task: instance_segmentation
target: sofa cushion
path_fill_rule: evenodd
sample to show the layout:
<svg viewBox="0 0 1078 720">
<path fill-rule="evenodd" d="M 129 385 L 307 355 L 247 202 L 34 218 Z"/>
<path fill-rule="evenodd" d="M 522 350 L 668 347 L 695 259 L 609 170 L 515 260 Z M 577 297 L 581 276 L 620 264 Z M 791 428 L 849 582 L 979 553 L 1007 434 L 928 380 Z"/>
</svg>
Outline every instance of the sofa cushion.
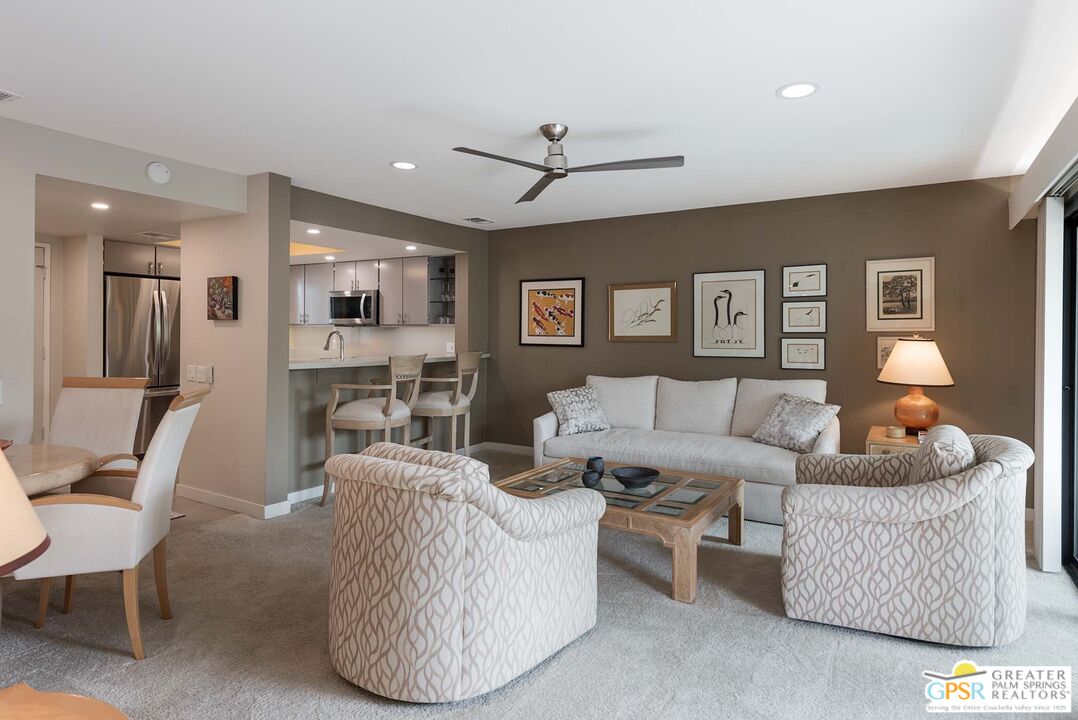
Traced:
<svg viewBox="0 0 1078 720">
<path fill-rule="evenodd" d="M 917 484 L 930 482 L 964 472 L 976 465 L 976 455 L 969 437 L 958 427 L 947 425 L 937 425 L 927 432 L 921 446 L 915 454 L 913 464 L 910 469 L 909 484 Z"/>
<path fill-rule="evenodd" d="M 655 419 L 655 429 L 660 430 L 691 432 L 716 435 L 730 435 L 737 385 L 736 377 L 710 381 L 679 381 L 659 376 L 657 385 Z"/>
<path fill-rule="evenodd" d="M 803 397 L 783 393 L 778 399 L 761 426 L 752 436 L 754 440 L 765 444 L 784 448 L 802 454 L 811 453 L 821 432 L 827 427 L 840 409 L 840 406 L 816 402 Z"/>
<path fill-rule="evenodd" d="M 658 376 L 647 376 L 619 378 L 588 375 L 585 384 L 595 387 L 599 394 L 600 403 L 611 426 L 617 428 L 654 429 L 655 424 L 656 392 Z"/>
<path fill-rule="evenodd" d="M 798 455 L 788 450 L 758 443 L 749 438 L 656 430 L 649 431 L 632 429 L 614 428 L 608 430 L 548 439 L 544 446 L 544 454 L 551 458 L 602 456 L 608 461 L 647 466 L 688 473 L 712 474 L 740 478 L 748 482 L 758 482 L 776 485 L 793 485 L 795 481 L 795 462 Z"/>
<path fill-rule="evenodd" d="M 597 390 L 590 386 L 548 392 L 546 397 L 559 421 L 558 434 L 564 436 L 578 433 L 608 429 L 610 425 L 602 408 Z"/>
<path fill-rule="evenodd" d="M 803 397 L 822 403 L 826 401 L 826 381 L 813 379 L 771 380 L 751 379 L 741 379 L 738 384 L 737 396 L 733 414 L 731 434 L 736 436 L 751 437 L 761 426 L 781 394 L 788 394 Z"/>
</svg>

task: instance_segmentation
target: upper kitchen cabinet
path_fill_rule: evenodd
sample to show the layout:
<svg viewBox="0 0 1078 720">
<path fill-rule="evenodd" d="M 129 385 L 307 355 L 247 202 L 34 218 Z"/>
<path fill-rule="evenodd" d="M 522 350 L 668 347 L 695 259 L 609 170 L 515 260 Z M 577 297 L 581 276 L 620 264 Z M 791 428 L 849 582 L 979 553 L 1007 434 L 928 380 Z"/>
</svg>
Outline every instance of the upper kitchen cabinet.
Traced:
<svg viewBox="0 0 1078 720">
<path fill-rule="evenodd" d="M 292 265 L 289 269 L 289 290 L 290 296 L 289 319 L 289 324 L 303 324 L 305 319 L 304 312 L 305 280 L 304 265 Z"/>
<path fill-rule="evenodd" d="M 376 290 L 379 286 L 379 269 L 377 260 L 335 263 L 333 289 L 337 291 L 368 290 Z"/>
<path fill-rule="evenodd" d="M 111 273 L 120 273 L 136 275 L 156 275 L 156 265 L 155 246 L 150 244 L 132 243 L 107 240 L 103 244 L 103 251 L 104 271 Z"/>
<path fill-rule="evenodd" d="M 175 247 L 168 247 L 156 246 L 156 274 L 161 276 L 177 278 L 180 277 L 180 249 Z"/>
<path fill-rule="evenodd" d="M 303 266 L 305 275 L 304 280 L 304 306 L 305 324 L 326 325 L 332 324 L 330 315 L 329 292 L 334 289 L 334 275 L 332 263 L 320 263 Z"/>
<path fill-rule="evenodd" d="M 348 291 L 356 289 L 355 282 L 356 266 L 356 262 L 338 262 L 333 264 L 333 291 Z"/>
<path fill-rule="evenodd" d="M 380 324 L 388 326 L 404 324 L 404 305 L 403 301 L 404 283 L 404 267 L 403 258 L 379 260 L 380 319 Z"/>
<path fill-rule="evenodd" d="M 403 323 L 411 325 L 428 325 L 428 257 L 408 257 L 403 259 Z"/>
</svg>

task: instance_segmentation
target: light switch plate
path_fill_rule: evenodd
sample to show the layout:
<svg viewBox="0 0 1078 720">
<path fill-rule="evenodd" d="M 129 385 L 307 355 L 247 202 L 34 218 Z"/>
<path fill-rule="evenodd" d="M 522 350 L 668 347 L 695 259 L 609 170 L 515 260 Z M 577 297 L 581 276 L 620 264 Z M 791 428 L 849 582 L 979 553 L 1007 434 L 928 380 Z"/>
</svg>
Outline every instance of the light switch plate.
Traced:
<svg viewBox="0 0 1078 720">
<path fill-rule="evenodd" d="M 205 383 L 206 381 L 206 366 L 198 365 L 196 368 L 196 382 Z"/>
<path fill-rule="evenodd" d="M 196 381 L 196 366 L 192 365 L 186 365 L 186 380 L 191 381 Z"/>
<path fill-rule="evenodd" d="M 211 366 L 206 366 L 205 382 L 209 384 L 213 384 L 214 380 L 214 368 L 211 364 Z"/>
<path fill-rule="evenodd" d="M 446 345 L 446 352 L 451 354 L 456 352 L 455 351 L 455 342 L 447 342 Z"/>
</svg>

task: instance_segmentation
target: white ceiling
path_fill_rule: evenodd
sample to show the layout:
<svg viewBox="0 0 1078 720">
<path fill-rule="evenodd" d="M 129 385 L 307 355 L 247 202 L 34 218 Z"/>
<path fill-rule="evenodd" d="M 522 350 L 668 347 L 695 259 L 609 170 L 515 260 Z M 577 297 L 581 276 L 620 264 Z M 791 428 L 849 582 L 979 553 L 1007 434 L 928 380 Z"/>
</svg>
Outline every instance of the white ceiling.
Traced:
<svg viewBox="0 0 1078 720">
<path fill-rule="evenodd" d="M 36 179 L 36 232 L 61 237 L 89 234 L 100 235 L 110 239 L 132 242 L 151 242 L 136 235 L 150 230 L 179 236 L 181 222 L 230 214 L 222 210 L 178 201 L 39 175 Z M 104 202 L 110 206 L 108 210 L 97 210 L 90 207 L 93 202 Z"/>
<path fill-rule="evenodd" d="M 394 239 L 292 220 L 290 230 L 290 242 L 323 246 L 337 250 L 333 255 L 336 262 L 393 258 L 408 256 L 443 256 L 457 253 L 457 251 L 435 246 L 408 242 Z M 290 257 L 290 264 L 309 264 L 326 262 L 325 252 L 314 255 L 298 255 Z M 309 228 L 320 229 L 318 236 L 306 233 Z M 416 250 L 410 251 L 405 248 L 411 244 Z"/>
<path fill-rule="evenodd" d="M 308 0 L 143 2 L 61 0 L 0 5 L 0 88 L 27 96 L 0 109 L 8 117 L 134 148 L 245 174 L 269 170 L 291 176 L 298 185 L 451 222 L 477 215 L 496 220 L 495 228 L 1022 173 L 1078 92 L 1078 3 L 1067 0 L 966 0 L 710 2 L 706 0 L 591 0 L 548 6 L 517 0 L 476 0 L 451 2 Z M 582 164 L 656 155 L 685 154 L 685 168 L 581 175 L 554 184 L 534 204 L 513 203 L 537 178 L 535 171 L 451 152 L 457 144 L 540 162 L 546 145 L 534 128 L 552 120 L 570 125 L 565 147 L 571 163 Z M 821 92 L 802 101 L 779 100 L 775 88 L 798 79 L 819 83 Z M 413 173 L 393 170 L 387 164 L 404 159 L 420 165 Z"/>
</svg>

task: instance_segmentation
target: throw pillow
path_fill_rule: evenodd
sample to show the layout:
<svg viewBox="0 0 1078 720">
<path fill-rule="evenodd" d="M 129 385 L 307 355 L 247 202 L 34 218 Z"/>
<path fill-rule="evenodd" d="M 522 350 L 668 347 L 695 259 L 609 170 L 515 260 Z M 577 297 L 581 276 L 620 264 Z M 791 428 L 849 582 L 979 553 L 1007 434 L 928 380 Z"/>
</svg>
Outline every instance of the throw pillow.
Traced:
<svg viewBox="0 0 1078 720">
<path fill-rule="evenodd" d="M 820 434 L 830 423 L 840 410 L 840 406 L 818 402 L 797 395 L 782 394 L 775 403 L 762 424 L 752 436 L 752 440 L 769 445 L 784 448 L 802 454 L 806 454 L 811 452 Z"/>
<path fill-rule="evenodd" d="M 919 484 L 929 482 L 961 473 L 973 467 L 976 463 L 976 454 L 969 438 L 960 428 L 948 425 L 937 425 L 927 432 L 921 446 L 916 453 L 910 470 L 909 484 Z"/>
<path fill-rule="evenodd" d="M 547 393 L 547 398 L 559 421 L 558 435 L 565 436 L 586 432 L 606 430 L 611 427 L 600 403 L 597 389 L 593 385 L 557 391 Z"/>
</svg>

